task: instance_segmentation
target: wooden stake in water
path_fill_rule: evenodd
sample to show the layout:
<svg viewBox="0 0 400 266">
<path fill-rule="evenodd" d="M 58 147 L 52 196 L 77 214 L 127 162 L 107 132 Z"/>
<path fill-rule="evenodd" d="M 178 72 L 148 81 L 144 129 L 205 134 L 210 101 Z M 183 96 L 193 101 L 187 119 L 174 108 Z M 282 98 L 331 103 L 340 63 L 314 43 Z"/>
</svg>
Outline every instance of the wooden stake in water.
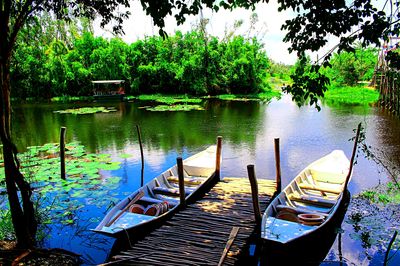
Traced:
<svg viewBox="0 0 400 266">
<path fill-rule="evenodd" d="M 221 158 L 222 140 L 222 136 L 218 136 L 217 138 L 217 142 L 216 159 L 216 167 L 215 174 L 216 174 L 218 179 L 220 179 L 220 170 Z"/>
<path fill-rule="evenodd" d="M 186 205 L 185 198 L 186 194 L 185 196 L 184 176 L 183 169 L 183 162 L 181 157 L 178 157 L 177 160 L 177 165 L 179 184 L 179 188 L 180 202 L 181 206 L 185 206 Z"/>
<path fill-rule="evenodd" d="M 61 171 L 61 179 L 65 180 L 66 179 L 65 164 L 65 139 L 66 127 L 61 127 L 60 132 L 60 153 Z"/>
<path fill-rule="evenodd" d="M 354 163 L 355 156 L 356 154 L 359 137 L 361 129 L 361 124 L 360 122 L 357 128 L 356 134 L 353 147 L 352 154 L 350 161 L 349 171 L 346 178 L 344 186 L 343 191 L 346 191 L 348 186 L 348 183 L 352 174 L 353 167 Z"/>
<path fill-rule="evenodd" d="M 248 177 L 250 182 L 251 188 L 252 198 L 253 202 L 253 206 L 255 218 L 255 220 L 257 224 L 261 224 L 262 219 L 260 207 L 259 203 L 258 192 L 258 186 L 255 171 L 254 165 L 248 165 L 247 167 L 248 173 Z"/>
<path fill-rule="evenodd" d="M 140 126 L 138 125 L 136 125 L 138 135 L 138 139 L 140 147 L 141 159 L 141 187 L 143 186 L 144 182 L 144 161 L 143 148 L 141 138 Z"/>
<path fill-rule="evenodd" d="M 279 138 L 275 138 L 274 140 L 275 152 L 276 171 L 276 190 L 275 194 L 278 195 L 281 191 L 282 187 L 281 182 L 281 176 L 280 157 L 280 149 Z"/>
</svg>

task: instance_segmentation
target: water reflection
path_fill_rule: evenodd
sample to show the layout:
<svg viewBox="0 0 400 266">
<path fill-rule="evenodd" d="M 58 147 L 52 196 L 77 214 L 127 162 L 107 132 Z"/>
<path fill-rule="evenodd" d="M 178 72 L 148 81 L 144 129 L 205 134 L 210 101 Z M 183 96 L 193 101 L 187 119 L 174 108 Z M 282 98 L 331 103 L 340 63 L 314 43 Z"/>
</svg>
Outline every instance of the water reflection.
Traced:
<svg viewBox="0 0 400 266">
<path fill-rule="evenodd" d="M 14 106 L 13 134 L 20 150 L 32 145 L 41 145 L 59 140 L 59 131 L 61 126 L 67 126 L 67 142 L 78 140 L 91 152 L 110 153 L 115 160 L 121 161 L 123 167 L 119 170 L 103 174 L 122 177 L 119 190 L 113 193 L 119 194 L 136 189 L 140 183 L 140 156 L 135 127 L 138 123 L 141 127 L 144 148 L 145 164 L 145 179 L 149 180 L 165 169 L 174 164 L 177 156 L 187 157 L 214 143 L 217 135 L 223 136 L 223 149 L 222 176 L 246 177 L 246 164 L 255 164 L 257 178 L 273 178 L 275 174 L 273 138 L 279 137 L 281 145 L 281 161 L 283 185 L 285 185 L 308 164 L 336 149 L 343 149 L 348 156 L 351 152 L 353 142 L 347 141 L 354 135 L 353 131 L 360 121 L 366 126 L 367 142 L 371 145 L 385 151 L 385 156 L 400 166 L 400 120 L 373 107 L 363 106 L 323 106 L 321 113 L 311 107 L 299 108 L 291 102 L 290 97 L 285 96 L 280 100 L 268 104 L 256 102 L 233 102 L 210 100 L 204 103 L 206 111 L 174 112 L 151 112 L 141 108 L 149 103 L 142 102 L 124 103 L 29 104 Z M 86 253 L 90 260 L 99 263 L 107 256 L 107 252 L 110 248 L 106 242 L 100 249 L 86 247 L 84 238 L 93 233 L 82 234 L 77 228 L 63 229 L 60 226 L 44 244 L 48 247 L 64 247 L 78 253 Z M 377 169 L 376 165 L 359 155 L 349 189 L 353 194 L 387 180 L 387 175 Z M 98 106 L 115 107 L 119 110 L 115 113 L 80 115 L 52 113 L 56 110 L 86 106 Z M 361 248 L 355 248 L 357 241 L 343 236 L 343 250 L 348 250 L 351 254 L 344 252 L 344 257 L 356 264 L 361 261 L 352 253 Z M 91 208 L 82 213 L 82 220 L 102 216 L 104 211 Z M 132 157 L 121 159 L 119 154 L 130 153 Z M 85 224 L 84 228 L 93 228 L 95 223 Z M 71 239 L 64 237 L 67 233 L 75 238 Z"/>
</svg>

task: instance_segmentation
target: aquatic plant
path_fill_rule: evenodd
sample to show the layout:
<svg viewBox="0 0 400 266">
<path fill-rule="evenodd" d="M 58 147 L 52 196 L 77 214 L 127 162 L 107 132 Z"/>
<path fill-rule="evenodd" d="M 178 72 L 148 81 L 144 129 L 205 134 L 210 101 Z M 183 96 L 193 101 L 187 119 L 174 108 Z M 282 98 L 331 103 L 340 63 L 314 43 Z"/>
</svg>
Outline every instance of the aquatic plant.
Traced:
<svg viewBox="0 0 400 266">
<path fill-rule="evenodd" d="M 118 110 L 112 107 L 105 108 L 107 107 L 83 107 L 79 108 L 75 108 L 63 110 L 54 111 L 54 113 L 67 114 L 76 114 L 74 115 L 83 114 L 104 113 L 114 112 Z"/>
<path fill-rule="evenodd" d="M 179 104 L 175 105 L 158 105 L 154 107 L 150 107 L 146 108 L 146 110 L 153 111 L 183 111 L 200 110 L 204 110 L 204 108 L 199 105 Z"/>
<path fill-rule="evenodd" d="M 47 224 L 55 222 L 68 225 L 73 224 L 76 220 L 76 213 L 81 209 L 89 205 L 99 208 L 104 208 L 112 203 L 118 202 L 118 198 L 111 192 L 117 188 L 121 178 L 113 176 L 107 177 L 102 174 L 103 171 L 108 171 L 120 169 L 120 162 L 111 161 L 111 154 L 100 154 L 86 153 L 85 147 L 77 142 L 72 142 L 65 145 L 66 163 L 66 180 L 61 180 L 60 174 L 59 143 L 48 143 L 42 146 L 34 146 L 28 147 L 26 152 L 19 154 L 19 158 L 21 162 L 21 171 L 28 179 L 34 189 L 34 196 L 37 207 L 36 209 L 42 212 L 41 224 Z M 0 180 L 4 180 L 3 164 L 0 164 Z M 121 156 L 127 158 L 127 154 Z M 5 184 L 0 184 L 1 188 Z"/>
<path fill-rule="evenodd" d="M 327 103 L 350 104 L 365 105 L 372 104 L 377 102 L 379 98 L 379 92 L 373 88 L 369 87 L 357 86 L 353 86 L 355 87 L 349 86 L 338 87 L 331 85 L 325 93 L 323 101 Z"/>
</svg>

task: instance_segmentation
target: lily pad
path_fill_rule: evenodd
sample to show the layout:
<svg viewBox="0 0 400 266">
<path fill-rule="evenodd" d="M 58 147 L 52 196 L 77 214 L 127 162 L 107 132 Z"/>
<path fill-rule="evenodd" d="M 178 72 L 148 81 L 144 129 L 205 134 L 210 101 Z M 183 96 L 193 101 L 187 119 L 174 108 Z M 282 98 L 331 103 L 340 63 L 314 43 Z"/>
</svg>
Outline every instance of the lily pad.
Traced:
<svg viewBox="0 0 400 266">
<path fill-rule="evenodd" d="M 114 108 L 98 107 L 80 107 L 82 108 L 77 108 L 62 110 L 54 111 L 55 113 L 66 114 L 73 114 L 77 115 L 84 114 L 105 113 L 114 112 L 118 110 Z"/>
<path fill-rule="evenodd" d="M 184 105 L 179 104 L 175 105 L 158 105 L 154 107 L 150 107 L 145 110 L 154 111 L 183 111 L 200 110 L 204 110 L 204 108 L 199 105 L 190 105 L 182 104 Z"/>
</svg>

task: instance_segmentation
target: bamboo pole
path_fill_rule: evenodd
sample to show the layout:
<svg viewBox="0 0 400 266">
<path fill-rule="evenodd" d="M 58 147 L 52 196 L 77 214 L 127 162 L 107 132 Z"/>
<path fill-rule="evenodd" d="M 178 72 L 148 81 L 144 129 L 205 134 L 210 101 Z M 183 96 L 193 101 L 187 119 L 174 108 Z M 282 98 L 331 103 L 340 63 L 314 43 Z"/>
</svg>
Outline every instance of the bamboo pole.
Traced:
<svg viewBox="0 0 400 266">
<path fill-rule="evenodd" d="M 61 127 L 60 132 L 60 153 L 61 171 L 61 179 L 65 180 L 66 179 L 65 162 L 65 141 L 66 127 Z"/>
<path fill-rule="evenodd" d="M 223 252 L 219 262 L 218 265 L 218 266 L 222 266 L 225 259 L 234 241 L 239 230 L 239 227 L 233 227 L 231 231 L 230 235 Z"/>
<path fill-rule="evenodd" d="M 361 128 L 361 123 L 359 123 L 357 129 L 355 138 L 353 148 L 352 155 L 351 157 L 349 171 L 346 178 L 345 184 L 343 190 L 344 193 L 347 189 L 348 185 L 348 183 L 352 174 L 353 167 L 354 163 L 355 156 L 357 149 L 358 141 Z"/>
<path fill-rule="evenodd" d="M 177 166 L 179 182 L 179 187 L 180 203 L 183 207 L 184 206 L 186 205 L 185 192 L 184 177 L 183 166 L 183 162 L 181 157 L 178 157 L 177 160 Z"/>
<path fill-rule="evenodd" d="M 252 197 L 253 205 L 255 220 L 257 224 L 260 224 L 262 219 L 259 202 L 258 193 L 258 188 L 257 181 L 255 173 L 254 165 L 248 165 L 247 167 L 248 173 L 248 177 L 250 182 L 251 188 Z"/>
<path fill-rule="evenodd" d="M 278 195 L 281 191 L 282 187 L 281 180 L 281 176 L 280 157 L 280 142 L 279 138 L 275 138 L 274 140 L 275 154 L 276 172 L 276 195 Z"/>
<path fill-rule="evenodd" d="M 218 136 L 217 138 L 217 142 L 216 159 L 216 167 L 215 174 L 216 174 L 218 179 L 220 179 L 220 170 L 221 158 L 222 140 L 222 136 Z"/>
<path fill-rule="evenodd" d="M 141 135 L 140 126 L 138 125 L 136 125 L 138 135 L 138 139 L 140 148 L 141 158 L 141 187 L 143 186 L 144 182 L 144 161 L 143 148 L 141 139 Z"/>
</svg>

